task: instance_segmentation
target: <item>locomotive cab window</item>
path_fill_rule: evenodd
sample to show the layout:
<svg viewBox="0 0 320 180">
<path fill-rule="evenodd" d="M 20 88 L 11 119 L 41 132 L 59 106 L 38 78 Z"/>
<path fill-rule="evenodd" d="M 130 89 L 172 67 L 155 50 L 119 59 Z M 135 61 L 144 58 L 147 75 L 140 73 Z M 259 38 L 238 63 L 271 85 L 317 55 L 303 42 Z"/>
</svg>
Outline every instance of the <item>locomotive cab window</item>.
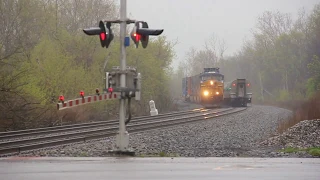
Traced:
<svg viewBox="0 0 320 180">
<path fill-rule="evenodd" d="M 223 81 L 224 77 L 223 79 L 223 76 L 219 75 L 214 75 L 216 76 L 211 75 L 209 76 L 203 76 L 202 75 L 201 80 L 205 81 L 208 80 L 212 80 Z"/>
</svg>

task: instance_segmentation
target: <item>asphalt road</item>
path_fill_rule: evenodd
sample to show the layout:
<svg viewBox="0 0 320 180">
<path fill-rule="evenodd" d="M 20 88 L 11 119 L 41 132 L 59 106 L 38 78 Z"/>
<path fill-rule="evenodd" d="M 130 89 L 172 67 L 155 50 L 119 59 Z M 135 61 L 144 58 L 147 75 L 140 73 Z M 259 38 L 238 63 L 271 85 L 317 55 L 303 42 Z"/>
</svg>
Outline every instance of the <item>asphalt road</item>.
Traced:
<svg viewBox="0 0 320 180">
<path fill-rule="evenodd" d="M 320 158 L 309 159 L 287 158 L 190 158 L 61 158 L 63 157 L 55 158 L 12 157 L 0 159 L 0 180 L 83 180 L 108 180 L 113 179 L 126 180 L 137 179 L 141 180 L 146 179 L 150 180 L 161 179 L 182 179 L 186 180 L 193 179 L 210 180 L 214 179 L 239 180 L 248 180 L 252 179 L 269 180 L 287 179 L 292 180 L 320 180 Z"/>
</svg>

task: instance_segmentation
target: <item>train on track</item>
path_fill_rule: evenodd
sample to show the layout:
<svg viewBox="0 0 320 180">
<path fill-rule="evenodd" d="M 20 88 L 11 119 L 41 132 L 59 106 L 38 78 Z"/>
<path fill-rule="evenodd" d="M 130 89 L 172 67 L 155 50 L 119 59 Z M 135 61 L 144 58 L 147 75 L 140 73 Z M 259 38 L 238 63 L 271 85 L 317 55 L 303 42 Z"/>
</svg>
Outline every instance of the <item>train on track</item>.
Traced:
<svg viewBox="0 0 320 180">
<path fill-rule="evenodd" d="M 184 77 L 182 80 L 182 93 L 185 101 L 190 102 L 198 103 L 206 107 L 219 106 L 223 105 L 240 106 L 246 107 L 248 103 L 251 103 L 252 99 L 251 85 L 249 81 L 245 79 L 236 79 L 230 82 L 224 82 L 224 75 L 220 73 L 219 68 L 204 68 L 202 73 L 189 77 Z"/>
<path fill-rule="evenodd" d="M 248 103 L 250 103 L 252 102 L 252 98 L 251 83 L 246 79 L 237 79 L 231 82 L 226 82 L 224 88 L 224 103 L 228 105 L 235 106 L 241 106 L 246 107 Z"/>
</svg>

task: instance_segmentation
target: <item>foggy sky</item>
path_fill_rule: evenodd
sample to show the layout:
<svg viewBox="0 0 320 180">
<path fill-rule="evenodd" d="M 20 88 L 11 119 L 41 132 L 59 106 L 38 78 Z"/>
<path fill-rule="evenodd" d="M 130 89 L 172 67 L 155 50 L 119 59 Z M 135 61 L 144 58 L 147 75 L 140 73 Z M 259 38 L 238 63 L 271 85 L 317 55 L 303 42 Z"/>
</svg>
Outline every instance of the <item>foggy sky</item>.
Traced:
<svg viewBox="0 0 320 180">
<path fill-rule="evenodd" d="M 307 12 L 311 11 L 314 5 L 320 2 L 320 0 L 127 0 L 127 13 L 130 18 L 147 21 L 150 28 L 163 28 L 165 36 L 171 41 L 178 41 L 175 50 L 177 57 L 174 61 L 174 65 L 177 65 L 179 60 L 183 59 L 187 51 L 192 47 L 199 49 L 203 47 L 205 41 L 214 34 L 220 39 L 224 39 L 227 46 L 226 55 L 231 55 L 240 49 L 243 41 L 246 37 L 250 37 L 250 30 L 254 27 L 258 17 L 266 10 L 271 11 L 279 10 L 281 12 L 296 15 L 299 9 L 304 8 Z"/>
</svg>

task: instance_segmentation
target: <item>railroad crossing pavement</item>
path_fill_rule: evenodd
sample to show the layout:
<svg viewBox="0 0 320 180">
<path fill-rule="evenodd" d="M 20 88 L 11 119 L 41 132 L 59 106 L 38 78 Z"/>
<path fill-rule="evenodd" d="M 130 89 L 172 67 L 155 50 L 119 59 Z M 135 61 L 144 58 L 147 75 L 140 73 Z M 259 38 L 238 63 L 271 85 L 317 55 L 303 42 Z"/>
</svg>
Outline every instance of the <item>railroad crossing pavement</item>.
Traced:
<svg viewBox="0 0 320 180">
<path fill-rule="evenodd" d="M 216 179 L 248 180 L 252 179 L 267 180 L 289 179 L 290 180 L 320 180 L 320 158 L 309 159 L 289 158 L 135 158 L 131 157 L 113 158 L 109 157 L 104 158 L 100 157 L 92 158 L 67 158 L 59 157 L 55 158 L 47 157 L 11 157 L 0 159 L 0 179 L 3 180 L 93 180 L 105 180 L 114 179 L 125 180 L 134 179 L 141 180 L 146 179 L 150 180 L 161 179 L 182 179 L 186 180 L 193 179 L 209 180 Z"/>
</svg>

